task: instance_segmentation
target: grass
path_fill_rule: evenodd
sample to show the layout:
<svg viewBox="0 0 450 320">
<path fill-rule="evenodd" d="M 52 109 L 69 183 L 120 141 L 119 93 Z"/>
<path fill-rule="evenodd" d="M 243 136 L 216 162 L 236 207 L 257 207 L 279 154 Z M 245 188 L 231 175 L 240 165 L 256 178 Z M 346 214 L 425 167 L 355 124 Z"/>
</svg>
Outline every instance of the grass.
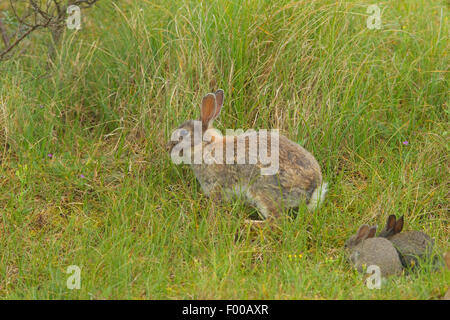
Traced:
<svg viewBox="0 0 450 320">
<path fill-rule="evenodd" d="M 361 276 L 351 269 L 344 256 L 343 243 L 363 223 L 383 225 L 388 214 L 406 215 L 406 228 L 425 231 L 435 239 L 437 252 L 449 251 L 449 77 L 449 7 L 442 1 L 377 1 L 382 11 L 382 30 L 366 28 L 368 1 L 206 1 L 124 1 L 104 1 L 84 12 L 81 32 L 66 31 L 57 57 L 51 63 L 46 59 L 48 33 L 37 33 L 25 44 L 26 52 L 0 64 L 0 297 L 7 299 L 420 299 L 437 299 L 449 289 L 450 271 L 432 272 L 427 266 L 414 273 L 388 279 L 380 290 L 368 290 Z M 189 167 L 173 165 L 164 148 L 172 130 L 186 119 L 199 117 L 199 104 L 204 94 L 218 88 L 225 89 L 225 104 L 217 128 L 279 128 L 282 133 L 314 153 L 331 188 L 326 201 L 319 211 L 310 214 L 302 205 L 298 213 L 279 220 L 276 228 L 251 229 L 242 222 L 256 211 L 241 202 L 215 203 L 203 195 Z M 67 290 L 67 266 L 81 266 L 81 290 Z"/>
</svg>

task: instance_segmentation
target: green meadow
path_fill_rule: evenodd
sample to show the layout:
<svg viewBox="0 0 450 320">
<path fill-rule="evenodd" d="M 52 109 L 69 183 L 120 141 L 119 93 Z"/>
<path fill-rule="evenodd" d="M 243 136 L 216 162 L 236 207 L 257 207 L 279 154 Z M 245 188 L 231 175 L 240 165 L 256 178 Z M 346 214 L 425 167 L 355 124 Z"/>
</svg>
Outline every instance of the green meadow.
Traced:
<svg viewBox="0 0 450 320">
<path fill-rule="evenodd" d="M 363 275 L 352 269 L 346 259 L 343 244 L 364 222 L 382 228 L 389 214 L 405 215 L 405 230 L 422 230 L 435 239 L 435 253 L 449 252 L 449 162 L 449 2 L 432 0 L 377 1 L 381 15 L 381 29 L 367 28 L 368 8 L 374 1 L 308 1 L 264 0 L 242 1 L 102 0 L 93 7 L 82 11 L 82 30 L 65 30 L 53 60 L 48 58 L 49 32 L 38 31 L 22 42 L 9 59 L 0 62 L 0 299 L 440 299 L 450 287 L 450 270 L 433 271 L 429 263 L 414 272 L 388 278 L 379 290 L 366 288 Z M 219 87 L 225 90 L 225 102 L 216 126 L 222 133 L 227 129 L 276 129 L 311 152 L 317 158 L 330 190 L 321 208 L 310 213 L 304 204 L 275 222 L 255 228 L 244 222 L 258 213 L 241 200 L 217 203 L 205 196 L 188 165 L 174 165 L 165 147 L 173 130 L 185 120 L 199 118 L 201 97 Z M 67 288 L 67 268 L 73 264 L 81 269 L 81 289 Z M 0 14 L 9 8 L 7 2 L 0 4 Z"/>
</svg>

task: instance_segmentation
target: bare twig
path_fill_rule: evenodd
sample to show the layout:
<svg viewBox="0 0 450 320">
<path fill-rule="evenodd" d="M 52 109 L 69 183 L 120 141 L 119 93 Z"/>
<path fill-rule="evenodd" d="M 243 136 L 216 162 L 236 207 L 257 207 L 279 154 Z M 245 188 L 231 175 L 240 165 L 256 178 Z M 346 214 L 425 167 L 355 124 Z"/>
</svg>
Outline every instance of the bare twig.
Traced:
<svg viewBox="0 0 450 320">
<path fill-rule="evenodd" d="M 79 6 L 81 8 L 88 8 L 95 4 L 98 0 L 77 0 L 75 1 L 69 1 L 71 2 L 70 4 Z"/>
<path fill-rule="evenodd" d="M 0 60 L 2 59 L 16 46 L 30 34 L 37 29 L 43 26 L 39 25 L 36 25 L 32 27 L 27 31 L 12 44 L 6 49 L 2 52 L 0 54 Z"/>
<path fill-rule="evenodd" d="M 48 48 L 50 54 L 50 58 L 53 58 L 56 52 L 56 47 L 60 41 L 65 23 L 67 8 L 71 5 L 76 5 L 83 9 L 88 8 L 95 4 L 98 0 L 50 0 L 46 1 L 28 0 L 16 1 L 18 0 L 9 0 L 10 5 L 10 9 L 18 22 L 18 26 L 13 35 L 9 38 L 5 27 L 0 18 L 0 34 L 5 44 L 5 49 L 0 52 L 0 60 L 4 59 L 14 48 L 33 32 L 39 29 L 46 29 L 50 31 L 52 36 L 52 40 Z M 22 2 L 20 10 L 16 7 L 18 2 Z"/>
<path fill-rule="evenodd" d="M 5 27 L 2 21 L 2 19 L 0 16 L 0 31 L 5 48 L 7 48 L 9 45 L 9 39 L 6 28 Z"/>
</svg>

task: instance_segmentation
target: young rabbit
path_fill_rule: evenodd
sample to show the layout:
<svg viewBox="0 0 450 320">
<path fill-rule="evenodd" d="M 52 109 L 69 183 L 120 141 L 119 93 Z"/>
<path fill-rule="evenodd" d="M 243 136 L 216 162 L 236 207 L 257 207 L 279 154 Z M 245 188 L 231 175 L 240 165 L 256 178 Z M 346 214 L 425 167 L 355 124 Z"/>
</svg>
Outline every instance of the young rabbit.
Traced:
<svg viewBox="0 0 450 320">
<path fill-rule="evenodd" d="M 404 223 L 404 217 L 402 216 L 397 221 L 395 215 L 389 215 L 385 228 L 380 232 L 379 237 L 386 238 L 393 243 L 399 254 L 403 266 L 406 267 L 411 268 L 417 265 L 420 259 L 429 258 L 432 253 L 434 242 L 427 234 L 419 231 L 409 231 L 401 233 Z"/>
<path fill-rule="evenodd" d="M 188 120 L 182 124 L 175 130 L 168 148 L 173 156 L 175 151 L 179 152 L 181 147 L 174 148 L 178 145 L 184 146 L 182 142 L 176 142 L 175 131 L 191 146 L 188 151 L 191 162 L 191 166 L 205 194 L 219 200 L 224 196 L 227 200 L 237 195 L 243 196 L 246 201 L 257 208 L 264 218 L 274 218 L 279 216 L 282 209 L 298 207 L 301 201 L 305 201 L 309 209 L 314 210 L 323 200 L 327 190 L 327 184 L 322 182 L 322 176 L 320 167 L 313 155 L 296 143 L 279 134 L 264 134 L 260 131 L 252 131 L 236 135 L 222 136 L 219 132 L 212 128 L 212 123 L 219 115 L 223 105 L 224 97 L 223 89 L 203 96 L 200 120 Z M 278 154 L 278 170 L 270 174 L 261 174 L 267 164 L 258 159 L 252 163 L 246 159 L 256 158 L 258 150 L 265 149 L 267 154 L 273 156 Z M 250 147 L 251 141 L 255 141 L 259 144 L 257 149 Z M 195 163 L 195 156 L 206 161 Z M 223 154 L 215 153 L 219 148 L 223 148 Z M 210 157 L 205 157 L 205 151 L 211 151 Z M 231 156 L 228 152 L 231 146 Z M 244 145 L 238 142 L 245 141 Z M 232 162 L 228 161 L 231 157 Z"/>
<path fill-rule="evenodd" d="M 381 275 L 385 277 L 392 275 L 400 274 L 402 271 L 402 265 L 397 252 L 391 242 L 384 238 L 375 237 L 376 230 L 376 226 L 370 227 L 366 224 L 361 226 L 356 234 L 347 240 L 345 246 L 350 252 L 349 258 L 351 263 L 359 272 L 363 272 L 363 266 L 368 267 L 371 265 L 379 266 Z"/>
</svg>

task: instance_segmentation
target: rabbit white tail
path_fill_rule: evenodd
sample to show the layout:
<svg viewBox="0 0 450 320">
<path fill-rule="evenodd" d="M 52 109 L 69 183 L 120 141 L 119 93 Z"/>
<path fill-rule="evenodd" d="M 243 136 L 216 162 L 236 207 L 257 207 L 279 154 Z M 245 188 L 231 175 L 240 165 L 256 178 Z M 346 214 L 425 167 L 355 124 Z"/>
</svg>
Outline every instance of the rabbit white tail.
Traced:
<svg viewBox="0 0 450 320">
<path fill-rule="evenodd" d="M 313 193 L 307 206 L 309 210 L 315 210 L 324 200 L 328 190 L 328 184 L 329 183 L 323 182 L 320 186 L 315 189 Z"/>
</svg>

